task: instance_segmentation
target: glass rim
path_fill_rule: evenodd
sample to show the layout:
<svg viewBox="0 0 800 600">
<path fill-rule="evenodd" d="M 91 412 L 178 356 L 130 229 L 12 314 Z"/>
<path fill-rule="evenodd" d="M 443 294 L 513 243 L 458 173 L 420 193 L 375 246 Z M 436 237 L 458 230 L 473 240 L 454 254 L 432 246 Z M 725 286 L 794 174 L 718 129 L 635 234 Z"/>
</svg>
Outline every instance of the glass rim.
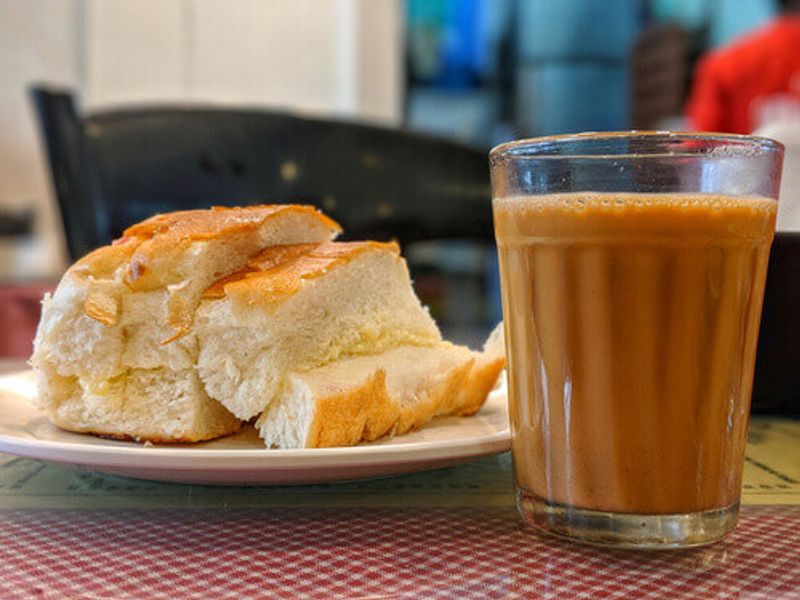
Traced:
<svg viewBox="0 0 800 600">
<path fill-rule="evenodd" d="M 666 158 L 709 157 L 708 149 L 724 148 L 724 152 L 720 156 L 730 157 L 761 156 L 784 152 L 785 148 L 781 142 L 767 137 L 729 133 L 632 130 L 627 131 L 573 133 L 538 137 L 515 140 L 498 145 L 489 151 L 490 164 L 502 160 L 535 160 L 582 159 L 599 160 L 645 158 Z M 624 140 L 649 140 L 656 144 L 660 142 L 665 145 L 678 142 L 696 142 L 709 144 L 694 151 L 681 150 L 673 152 L 665 151 L 664 147 L 655 146 L 652 152 L 646 149 L 634 152 L 613 152 L 610 143 Z M 606 147 L 609 152 L 593 153 L 580 152 L 572 153 L 553 153 L 558 149 L 562 149 L 569 143 L 588 142 L 601 151 Z"/>
</svg>

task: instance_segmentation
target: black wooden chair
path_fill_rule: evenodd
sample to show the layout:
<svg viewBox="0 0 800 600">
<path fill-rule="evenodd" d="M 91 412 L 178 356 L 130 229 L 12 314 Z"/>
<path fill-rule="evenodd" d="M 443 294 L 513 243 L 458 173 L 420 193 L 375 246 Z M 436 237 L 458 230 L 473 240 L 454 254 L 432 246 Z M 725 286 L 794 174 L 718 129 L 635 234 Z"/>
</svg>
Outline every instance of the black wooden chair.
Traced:
<svg viewBox="0 0 800 600">
<path fill-rule="evenodd" d="M 127 226 L 156 212 L 221 205 L 293 202 L 314 203 L 343 224 L 346 238 L 395 238 L 401 242 L 452 238 L 492 240 L 489 178 L 486 153 L 459 144 L 401 130 L 329 120 L 308 119 L 275 112 L 225 108 L 145 107 L 78 115 L 71 93 L 38 87 L 31 91 L 49 156 L 54 186 L 63 219 L 70 256 L 74 259 L 118 236 Z"/>
</svg>

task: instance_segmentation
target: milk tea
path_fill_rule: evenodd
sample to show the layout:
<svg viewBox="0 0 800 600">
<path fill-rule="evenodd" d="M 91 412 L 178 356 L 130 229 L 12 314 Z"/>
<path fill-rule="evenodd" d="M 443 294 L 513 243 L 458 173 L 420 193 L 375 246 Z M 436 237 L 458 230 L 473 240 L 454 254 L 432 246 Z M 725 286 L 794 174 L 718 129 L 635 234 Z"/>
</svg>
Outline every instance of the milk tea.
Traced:
<svg viewBox="0 0 800 600">
<path fill-rule="evenodd" d="M 509 397 L 517 484 L 522 492 L 552 503 L 602 511 L 641 514 L 690 513 L 727 507 L 738 503 L 759 322 L 769 250 L 778 206 L 774 199 L 696 194 L 577 193 L 494 199 L 494 215 L 503 287 L 503 303 L 509 360 Z"/>
</svg>

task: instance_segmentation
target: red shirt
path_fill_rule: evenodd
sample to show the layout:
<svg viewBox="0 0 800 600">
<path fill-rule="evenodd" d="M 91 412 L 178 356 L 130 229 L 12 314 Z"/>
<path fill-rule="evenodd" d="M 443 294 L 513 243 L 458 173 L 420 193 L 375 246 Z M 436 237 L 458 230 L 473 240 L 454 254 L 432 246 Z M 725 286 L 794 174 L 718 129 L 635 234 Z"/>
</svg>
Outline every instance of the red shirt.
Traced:
<svg viewBox="0 0 800 600">
<path fill-rule="evenodd" d="M 766 26 L 728 46 L 707 54 L 698 65 L 686 111 L 690 124 L 696 130 L 750 134 L 759 124 L 759 114 L 764 111 L 767 104 L 776 100 L 800 103 L 800 17 L 784 15 Z"/>
</svg>

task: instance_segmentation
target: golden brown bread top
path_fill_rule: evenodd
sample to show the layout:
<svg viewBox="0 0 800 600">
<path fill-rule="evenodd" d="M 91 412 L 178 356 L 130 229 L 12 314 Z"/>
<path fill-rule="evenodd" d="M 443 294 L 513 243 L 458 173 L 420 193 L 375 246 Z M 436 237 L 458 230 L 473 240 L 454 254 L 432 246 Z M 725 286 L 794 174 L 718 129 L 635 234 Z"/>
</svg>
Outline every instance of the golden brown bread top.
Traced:
<svg viewBox="0 0 800 600">
<path fill-rule="evenodd" d="M 242 207 L 228 207 L 214 206 L 209 209 L 180 211 L 155 215 L 126 229 L 121 239 L 136 237 L 148 240 L 159 237 L 163 242 L 176 242 L 186 239 L 199 240 L 213 238 L 225 233 L 255 229 L 270 218 L 278 214 L 292 211 L 314 214 L 331 229 L 341 233 L 341 227 L 337 223 L 313 207 L 306 205 L 288 205 L 257 205 Z"/>
<path fill-rule="evenodd" d="M 244 260 L 253 252 L 257 251 L 247 239 L 249 234 L 276 218 L 299 216 L 305 218 L 305 227 L 317 229 L 311 239 L 320 239 L 327 230 L 329 239 L 341 232 L 341 226 L 312 206 L 300 205 L 256 205 L 245 207 L 214 207 L 210 209 L 182 211 L 156 215 L 128 228 L 121 237 L 109 245 L 97 249 L 75 263 L 68 271 L 64 279 L 79 280 L 88 285 L 88 296 L 84 305 L 84 314 L 110 327 L 118 321 L 120 306 L 119 293 L 115 286 L 120 276 L 131 291 L 151 290 L 183 283 L 192 276 L 193 243 L 199 241 L 213 242 L 237 254 Z M 191 321 L 190 309 L 183 298 L 170 292 L 168 323 L 181 335 L 186 332 Z"/>
<path fill-rule="evenodd" d="M 255 205 L 244 207 L 213 207 L 209 209 L 180 211 L 156 215 L 126 229 L 123 235 L 109 246 L 101 247 L 79 260 L 71 270 L 76 273 L 90 274 L 96 278 L 110 276 L 121 264 L 128 262 L 126 281 L 134 288 L 147 272 L 150 264 L 162 257 L 173 255 L 188 242 L 221 238 L 254 230 L 275 216 L 289 213 L 306 214 L 315 218 L 325 227 L 336 233 L 342 232 L 340 225 L 310 205 Z"/>
<path fill-rule="evenodd" d="M 317 244 L 305 244 L 276 246 L 267 248 L 249 260 L 247 269 L 219 280 L 207 289 L 203 295 L 204 299 L 215 299 L 227 296 L 243 300 L 259 298 L 259 301 L 274 299 L 278 300 L 297 292 L 303 281 L 323 275 L 334 268 L 351 261 L 360 254 L 371 251 L 388 252 L 399 258 L 400 252 L 399 246 L 394 242 L 384 243 L 372 241 L 360 241 L 358 242 L 325 242 Z"/>
</svg>

